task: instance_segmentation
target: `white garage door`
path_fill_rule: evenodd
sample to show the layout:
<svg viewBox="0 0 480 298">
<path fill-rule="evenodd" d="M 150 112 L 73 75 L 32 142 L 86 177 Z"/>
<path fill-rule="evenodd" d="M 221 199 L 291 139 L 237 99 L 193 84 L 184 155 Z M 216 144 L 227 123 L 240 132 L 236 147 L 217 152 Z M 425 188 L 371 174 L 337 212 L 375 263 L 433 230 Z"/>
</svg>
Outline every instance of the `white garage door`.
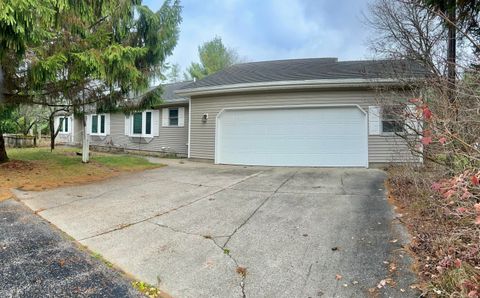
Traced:
<svg viewBox="0 0 480 298">
<path fill-rule="evenodd" d="M 249 109 L 239 109 L 225 110 L 217 117 L 216 162 L 223 164 L 264 165 L 277 166 L 324 166 L 328 167 L 345 166 L 368 166 L 367 147 L 367 130 L 365 113 L 355 106 L 347 106 L 343 107 L 329 107 Z"/>
</svg>

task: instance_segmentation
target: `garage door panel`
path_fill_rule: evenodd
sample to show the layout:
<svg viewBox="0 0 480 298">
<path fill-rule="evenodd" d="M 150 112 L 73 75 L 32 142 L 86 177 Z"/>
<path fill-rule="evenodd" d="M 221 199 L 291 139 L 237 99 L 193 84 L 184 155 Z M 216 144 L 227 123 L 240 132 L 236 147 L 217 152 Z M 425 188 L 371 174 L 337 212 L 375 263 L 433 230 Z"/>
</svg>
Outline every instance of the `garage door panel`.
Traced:
<svg viewBox="0 0 480 298">
<path fill-rule="evenodd" d="M 218 117 L 217 158 L 217 163 L 238 164 L 302 166 L 365 166 L 367 162 L 366 145 L 367 139 L 365 114 L 355 107 L 342 107 L 338 108 L 316 108 L 282 109 L 238 110 L 226 110 Z"/>
<path fill-rule="evenodd" d="M 265 154 L 252 154 L 250 155 L 246 154 L 241 157 L 236 164 L 257 165 L 286 166 L 302 166 L 309 167 L 313 166 L 328 167 L 341 167 L 362 166 L 366 165 L 356 165 L 359 159 L 364 158 L 359 154 L 355 155 L 349 154 L 344 155 L 341 160 L 337 160 L 338 155 L 322 154 L 313 155 L 311 154 L 291 154 L 287 155 Z M 279 159 L 281 159 L 282 163 L 278 163 Z M 311 163 L 315 160 L 315 164 Z"/>
<path fill-rule="evenodd" d="M 354 153 L 358 152 L 358 146 L 362 146 L 354 139 L 349 140 L 341 137 L 303 138 L 298 137 L 296 138 L 291 137 L 287 138 L 280 136 L 271 136 L 267 139 L 258 140 L 250 147 L 245 147 L 242 141 L 238 139 L 225 139 L 226 145 L 223 146 L 224 152 L 257 152 L 259 153 L 263 151 L 273 154 L 284 152 L 300 153 L 305 154 L 310 152 L 311 154 L 320 153 L 324 154 L 332 152 L 332 146 L 341 147 L 345 147 L 337 154 L 344 153 Z M 299 144 L 295 146 L 291 145 L 292 141 Z M 275 150 L 271 149 L 275 146 Z"/>
<path fill-rule="evenodd" d="M 335 124 L 330 123 L 328 124 L 321 124 L 322 128 L 323 129 L 319 130 L 317 124 L 313 123 L 308 125 L 287 125 L 289 126 L 281 125 L 272 126 L 262 125 L 244 125 L 241 131 L 237 130 L 233 127 L 228 127 L 224 126 L 224 131 L 225 135 L 234 136 L 239 136 L 247 134 L 252 135 L 262 134 L 267 135 L 274 135 L 289 136 L 294 135 L 311 137 L 314 136 L 333 136 L 337 135 L 348 136 L 348 135 L 355 136 L 363 130 L 359 129 L 352 132 L 352 125 L 347 123 Z M 362 123 L 355 123 L 354 125 L 360 126 L 365 125 Z"/>
</svg>

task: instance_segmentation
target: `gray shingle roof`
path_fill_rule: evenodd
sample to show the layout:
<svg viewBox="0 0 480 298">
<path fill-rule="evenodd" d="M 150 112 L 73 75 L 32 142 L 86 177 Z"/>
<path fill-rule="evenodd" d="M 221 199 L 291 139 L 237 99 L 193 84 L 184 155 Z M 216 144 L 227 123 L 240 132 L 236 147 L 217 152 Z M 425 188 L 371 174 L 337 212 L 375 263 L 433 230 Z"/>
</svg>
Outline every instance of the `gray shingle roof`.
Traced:
<svg viewBox="0 0 480 298">
<path fill-rule="evenodd" d="M 165 84 L 162 85 L 163 95 L 162 93 L 162 98 L 165 104 L 181 102 L 188 101 L 188 99 L 175 94 L 175 91 L 180 89 L 185 86 L 190 84 L 194 81 L 182 81 L 184 82 L 180 82 Z"/>
<path fill-rule="evenodd" d="M 340 61 L 336 58 L 312 58 L 310 59 L 303 59 L 283 60 L 256 62 L 237 64 L 190 84 L 189 83 L 178 89 L 188 89 L 250 83 L 257 83 L 283 81 L 296 81 L 330 79 L 372 79 L 385 78 L 412 77 L 425 76 L 426 72 L 419 64 L 405 60 L 375 60 L 353 61 Z"/>
</svg>

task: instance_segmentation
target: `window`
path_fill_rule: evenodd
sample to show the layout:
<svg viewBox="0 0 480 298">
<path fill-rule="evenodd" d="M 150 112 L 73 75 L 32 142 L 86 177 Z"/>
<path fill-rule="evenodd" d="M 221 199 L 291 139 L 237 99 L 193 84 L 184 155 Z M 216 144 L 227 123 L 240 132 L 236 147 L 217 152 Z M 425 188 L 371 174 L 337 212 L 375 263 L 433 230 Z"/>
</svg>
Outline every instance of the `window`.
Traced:
<svg viewBox="0 0 480 298">
<path fill-rule="evenodd" d="M 151 127 L 152 113 L 150 112 L 146 112 L 146 126 L 145 133 L 149 135 L 151 134 Z"/>
<path fill-rule="evenodd" d="M 132 136 L 151 137 L 153 134 L 153 130 L 154 112 L 150 111 L 145 111 L 143 112 L 137 112 L 132 114 L 130 122 L 130 130 Z"/>
<path fill-rule="evenodd" d="M 402 106 L 396 105 L 386 106 L 382 107 L 382 133 L 390 133 L 403 132 L 405 129 L 405 122 L 403 118 L 404 112 Z"/>
<path fill-rule="evenodd" d="M 60 123 L 59 132 L 64 132 L 64 118 L 62 118 L 64 117 L 60 118 Z"/>
<path fill-rule="evenodd" d="M 59 132 L 66 133 L 70 132 L 69 131 L 69 118 L 67 117 L 62 117 L 59 119 L 60 123 Z"/>
<path fill-rule="evenodd" d="M 92 115 L 92 125 L 91 130 L 92 134 L 97 134 L 98 132 L 98 115 Z"/>
<path fill-rule="evenodd" d="M 169 126 L 178 126 L 178 120 L 179 112 L 178 108 L 170 108 L 169 111 Z"/>
<path fill-rule="evenodd" d="M 133 116 L 133 133 L 136 134 L 142 134 L 142 113 L 134 113 Z"/>
<path fill-rule="evenodd" d="M 108 123 L 106 114 L 100 114 L 98 115 L 91 115 L 91 134 L 94 135 L 105 135 L 107 130 L 106 130 Z"/>
</svg>

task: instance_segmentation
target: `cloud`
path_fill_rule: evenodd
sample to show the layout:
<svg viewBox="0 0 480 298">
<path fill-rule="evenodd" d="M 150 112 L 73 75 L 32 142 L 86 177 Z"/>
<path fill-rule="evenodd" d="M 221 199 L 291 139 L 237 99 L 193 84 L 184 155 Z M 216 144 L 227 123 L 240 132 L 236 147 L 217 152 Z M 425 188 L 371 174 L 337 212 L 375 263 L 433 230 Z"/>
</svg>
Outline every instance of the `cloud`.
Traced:
<svg viewBox="0 0 480 298">
<path fill-rule="evenodd" d="M 183 21 L 180 27 L 181 31 L 179 41 L 169 62 L 180 64 L 183 70 L 193 61 L 198 61 L 197 49 L 200 44 L 217 36 L 221 37 L 227 46 L 236 49 L 240 56 L 249 61 L 254 61 L 314 57 L 338 57 L 345 60 L 360 59 L 365 58 L 367 54 L 365 43 L 368 31 L 361 23 L 361 12 L 366 6 L 366 1 L 354 0 L 340 0 L 336 1 L 320 0 L 213 0 L 208 1 L 182 0 L 183 12 Z M 159 1 L 150 0 L 143 2 L 153 9 L 158 9 Z"/>
</svg>

